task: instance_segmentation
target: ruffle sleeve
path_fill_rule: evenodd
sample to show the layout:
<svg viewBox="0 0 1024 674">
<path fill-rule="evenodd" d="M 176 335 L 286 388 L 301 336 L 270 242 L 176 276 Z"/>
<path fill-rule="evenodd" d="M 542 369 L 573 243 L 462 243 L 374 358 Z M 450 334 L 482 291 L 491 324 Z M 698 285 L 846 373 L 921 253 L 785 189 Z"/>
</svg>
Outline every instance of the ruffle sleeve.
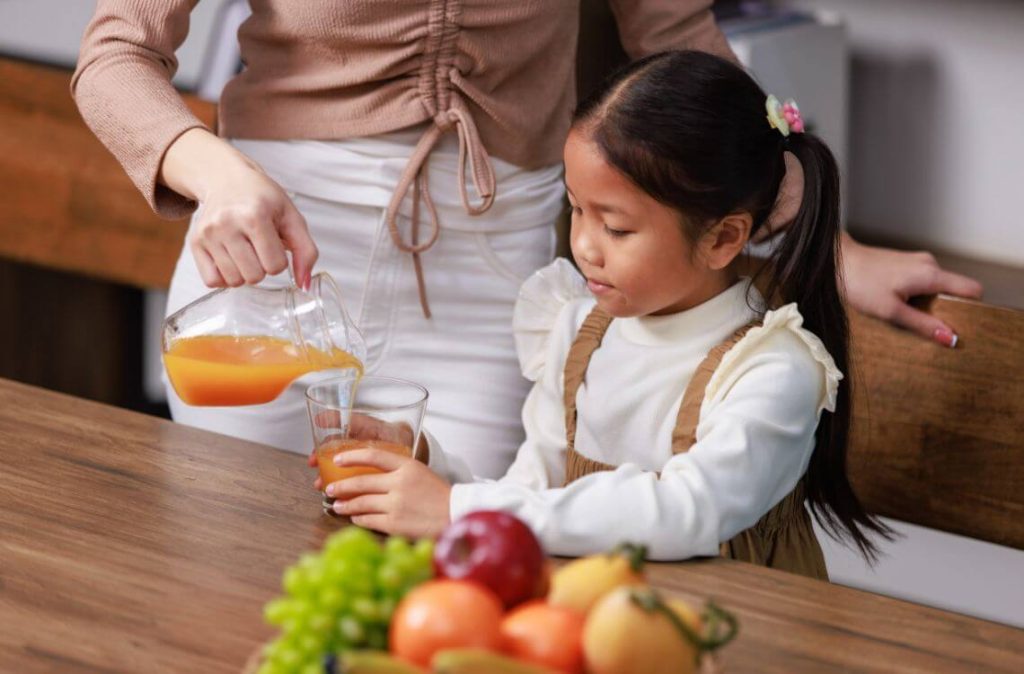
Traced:
<svg viewBox="0 0 1024 674">
<path fill-rule="evenodd" d="M 513 316 L 513 330 L 517 352 L 523 375 L 531 381 L 538 381 L 543 371 L 549 342 L 559 316 L 567 304 L 579 299 L 592 297 L 587 288 L 585 280 L 568 260 L 561 258 L 536 272 L 524 282 L 520 289 Z"/>
<path fill-rule="evenodd" d="M 822 409 L 832 412 L 835 408 L 839 384 L 844 377 L 823 343 L 816 335 L 802 327 L 803 318 L 794 302 L 765 314 L 762 325 L 750 329 L 742 339 L 726 353 L 707 386 L 705 393 L 705 400 L 712 398 L 719 387 L 735 365 L 743 361 L 769 337 L 777 331 L 784 330 L 796 336 L 807 349 L 811 356 L 823 369 L 825 381 L 824 392 L 819 405 L 819 413 Z"/>
</svg>

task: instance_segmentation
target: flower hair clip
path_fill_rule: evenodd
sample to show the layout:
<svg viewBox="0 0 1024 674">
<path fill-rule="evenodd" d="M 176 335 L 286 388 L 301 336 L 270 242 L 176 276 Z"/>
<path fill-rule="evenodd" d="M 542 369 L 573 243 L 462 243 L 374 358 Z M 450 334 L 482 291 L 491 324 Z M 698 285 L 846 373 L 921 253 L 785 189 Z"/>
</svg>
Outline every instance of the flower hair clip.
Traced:
<svg viewBox="0 0 1024 674">
<path fill-rule="evenodd" d="M 796 102 L 792 99 L 787 99 L 783 104 L 773 95 L 769 95 L 766 100 L 767 119 L 771 127 L 777 129 L 784 137 L 788 137 L 790 133 L 804 133 L 804 123 Z"/>
</svg>

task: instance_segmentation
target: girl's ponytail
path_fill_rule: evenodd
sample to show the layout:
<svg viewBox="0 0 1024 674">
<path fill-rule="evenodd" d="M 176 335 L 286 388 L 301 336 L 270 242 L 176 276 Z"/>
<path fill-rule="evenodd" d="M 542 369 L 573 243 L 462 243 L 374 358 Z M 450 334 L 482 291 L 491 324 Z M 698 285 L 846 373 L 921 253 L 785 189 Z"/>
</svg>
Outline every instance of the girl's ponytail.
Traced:
<svg viewBox="0 0 1024 674">
<path fill-rule="evenodd" d="M 792 133 L 783 140 L 786 149 L 800 161 L 804 176 L 803 196 L 797 213 L 773 251 L 771 263 L 766 266 L 769 275 L 766 296 L 796 303 L 804 319 L 804 326 L 819 337 L 841 371 L 849 375 L 848 321 L 839 289 L 840 222 L 839 207 L 840 181 L 836 162 L 830 150 L 818 137 L 808 133 Z M 816 432 L 816 446 L 805 477 L 806 496 L 817 521 L 835 538 L 846 538 L 855 543 L 866 558 L 874 559 L 878 551 L 865 530 L 890 538 L 891 530 L 864 510 L 849 481 L 846 470 L 851 412 L 851 377 L 847 376 L 838 393 L 834 412 L 823 414 Z"/>
</svg>

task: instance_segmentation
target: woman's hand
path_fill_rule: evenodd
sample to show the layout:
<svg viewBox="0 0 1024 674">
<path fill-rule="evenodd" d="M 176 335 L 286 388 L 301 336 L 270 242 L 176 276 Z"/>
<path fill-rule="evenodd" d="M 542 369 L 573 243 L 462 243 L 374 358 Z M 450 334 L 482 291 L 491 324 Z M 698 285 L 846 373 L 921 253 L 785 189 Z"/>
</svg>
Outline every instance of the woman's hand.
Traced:
<svg viewBox="0 0 1024 674">
<path fill-rule="evenodd" d="M 406 536 L 411 538 L 436 537 L 450 521 L 449 503 L 451 486 L 426 466 L 412 458 L 381 450 L 359 449 L 339 453 L 333 460 L 340 466 L 370 466 L 380 469 L 382 473 L 355 476 L 332 483 L 327 488 L 327 495 L 335 498 L 334 509 L 337 514 L 349 517 L 354 524 L 388 534 Z"/>
<path fill-rule="evenodd" d="M 196 128 L 185 132 L 168 148 L 161 166 L 160 181 L 175 191 L 202 204 L 202 210 L 190 233 L 189 245 L 204 283 L 211 287 L 237 286 L 258 283 L 266 276 L 280 273 L 287 268 L 286 250 L 292 251 L 295 283 L 307 289 L 318 253 L 305 221 L 282 188 L 262 171 L 260 167 L 223 140 L 203 129 Z"/>
<path fill-rule="evenodd" d="M 908 302 L 911 297 L 941 293 L 976 299 L 982 296 L 983 289 L 980 283 L 971 278 L 943 270 L 931 254 L 924 252 L 906 252 L 862 245 L 844 233 L 842 241 L 842 261 L 847 301 L 855 308 L 865 314 L 885 320 L 949 347 L 955 347 L 957 337 L 952 328 L 939 319 L 911 306 Z"/>
</svg>

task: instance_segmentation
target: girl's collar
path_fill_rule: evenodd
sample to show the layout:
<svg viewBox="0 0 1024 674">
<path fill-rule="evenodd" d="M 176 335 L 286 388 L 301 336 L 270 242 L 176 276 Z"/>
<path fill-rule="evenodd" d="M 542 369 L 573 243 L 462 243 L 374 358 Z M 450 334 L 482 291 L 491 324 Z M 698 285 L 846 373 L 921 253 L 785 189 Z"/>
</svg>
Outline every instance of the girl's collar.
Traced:
<svg viewBox="0 0 1024 674">
<path fill-rule="evenodd" d="M 668 315 L 625 318 L 613 321 L 623 338 L 639 345 L 654 346 L 676 345 L 682 340 L 721 340 L 762 313 L 764 302 L 759 292 L 751 284 L 749 278 L 743 278 L 726 290 L 701 304 L 684 311 Z"/>
</svg>

